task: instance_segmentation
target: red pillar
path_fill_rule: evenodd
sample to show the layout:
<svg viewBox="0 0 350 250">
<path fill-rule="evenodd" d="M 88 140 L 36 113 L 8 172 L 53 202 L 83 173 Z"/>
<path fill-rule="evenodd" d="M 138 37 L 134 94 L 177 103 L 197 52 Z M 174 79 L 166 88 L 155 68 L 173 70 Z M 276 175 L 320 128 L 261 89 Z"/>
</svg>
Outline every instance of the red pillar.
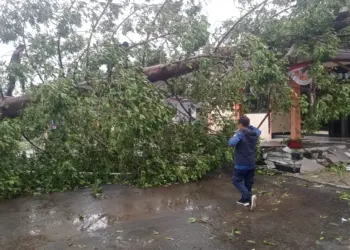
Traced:
<svg viewBox="0 0 350 250">
<path fill-rule="evenodd" d="M 309 77 L 308 73 L 308 69 L 312 62 L 308 61 L 310 62 L 305 62 L 301 63 L 290 68 L 288 74 L 290 78 L 290 86 L 294 92 L 292 94 L 293 104 L 290 110 L 291 124 L 291 128 L 290 132 L 291 134 L 289 147 L 297 148 L 301 148 L 301 112 L 299 104 L 300 90 L 300 85 L 307 85 L 312 83 L 312 78 Z"/>
<path fill-rule="evenodd" d="M 234 117 L 235 121 L 238 121 L 243 114 L 242 108 L 242 104 L 234 104 L 233 109 L 234 107 Z"/>
<path fill-rule="evenodd" d="M 293 91 L 292 93 L 293 105 L 290 109 L 291 124 L 290 137 L 290 142 L 289 147 L 294 148 L 300 148 L 301 146 L 300 140 L 301 138 L 301 113 L 299 104 L 300 90 L 300 85 L 296 83 L 291 79 L 290 80 L 290 85 Z"/>
<path fill-rule="evenodd" d="M 237 120 L 241 119 L 239 118 L 243 116 L 243 106 L 240 102 L 239 104 L 235 104 L 233 105 L 234 113 L 234 117 L 235 121 L 239 121 Z M 242 94 L 244 90 L 244 88 L 240 88 L 242 89 L 239 89 L 239 93 Z"/>
</svg>

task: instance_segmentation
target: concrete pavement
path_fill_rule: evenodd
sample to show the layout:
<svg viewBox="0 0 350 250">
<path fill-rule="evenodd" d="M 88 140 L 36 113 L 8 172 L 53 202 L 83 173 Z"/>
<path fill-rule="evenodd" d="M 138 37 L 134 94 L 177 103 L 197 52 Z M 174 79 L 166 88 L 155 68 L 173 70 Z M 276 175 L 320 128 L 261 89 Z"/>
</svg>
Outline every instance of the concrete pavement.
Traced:
<svg viewBox="0 0 350 250">
<path fill-rule="evenodd" d="M 235 203 L 240 196 L 233 187 L 229 176 L 222 175 L 209 178 L 196 183 L 148 189 L 139 189 L 131 186 L 113 185 L 104 187 L 104 197 L 100 200 L 92 197 L 88 189 L 30 197 L 24 197 L 3 201 L 0 205 L 0 249 L 22 250 L 43 249 L 206 249 L 298 249 L 302 250 L 317 249 L 350 249 L 350 221 L 342 222 L 341 218 L 350 219 L 350 207 L 347 201 L 340 200 L 336 189 L 316 186 L 300 180 L 278 176 L 267 177 L 259 175 L 256 179 L 255 191 L 259 195 L 257 211 L 253 213 Z"/>
</svg>

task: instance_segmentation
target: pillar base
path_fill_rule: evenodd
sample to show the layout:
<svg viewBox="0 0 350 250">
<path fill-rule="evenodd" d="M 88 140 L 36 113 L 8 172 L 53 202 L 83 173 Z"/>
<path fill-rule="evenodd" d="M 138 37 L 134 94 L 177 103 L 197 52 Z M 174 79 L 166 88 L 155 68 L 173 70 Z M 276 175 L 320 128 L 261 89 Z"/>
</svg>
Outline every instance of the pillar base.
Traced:
<svg viewBox="0 0 350 250">
<path fill-rule="evenodd" d="M 300 139 L 290 139 L 288 142 L 287 146 L 292 149 L 300 149 L 302 147 L 302 143 Z"/>
</svg>

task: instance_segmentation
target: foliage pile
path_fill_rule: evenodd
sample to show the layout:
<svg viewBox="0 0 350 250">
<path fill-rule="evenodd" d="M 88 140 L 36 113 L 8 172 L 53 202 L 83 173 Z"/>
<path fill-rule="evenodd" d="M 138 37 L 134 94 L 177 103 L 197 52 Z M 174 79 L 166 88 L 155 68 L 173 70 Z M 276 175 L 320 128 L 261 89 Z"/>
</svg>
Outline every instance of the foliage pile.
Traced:
<svg viewBox="0 0 350 250">
<path fill-rule="evenodd" d="M 221 133 L 210 135 L 202 122 L 184 123 L 175 124 L 171 122 L 174 111 L 165 103 L 163 98 L 143 76 L 132 71 L 125 70 L 118 80 L 108 85 L 108 94 L 100 98 L 95 97 L 102 90 L 97 87 L 83 96 L 72 82 L 64 80 L 48 85 L 43 85 L 35 95 L 40 95 L 42 102 L 27 108 L 21 119 L 6 120 L 0 124 L 2 136 L 1 151 L 1 177 L 0 196 L 5 198 L 22 193 L 35 193 L 70 190 L 82 186 L 90 186 L 96 183 L 111 183 L 122 182 L 147 187 L 177 182 L 187 182 L 200 179 L 205 173 L 218 167 L 224 161 L 228 136 Z M 35 153 L 29 157 L 22 153 L 19 144 L 23 137 L 28 138 L 36 138 L 35 143 L 30 139 Z M 56 127 L 48 131 L 46 139 L 43 133 L 52 119 Z"/>
</svg>

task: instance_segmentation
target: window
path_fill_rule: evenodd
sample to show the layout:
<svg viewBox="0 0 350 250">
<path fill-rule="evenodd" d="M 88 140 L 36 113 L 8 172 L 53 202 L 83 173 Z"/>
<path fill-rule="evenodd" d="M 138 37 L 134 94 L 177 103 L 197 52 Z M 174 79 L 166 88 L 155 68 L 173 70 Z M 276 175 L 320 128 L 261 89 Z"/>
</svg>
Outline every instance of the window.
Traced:
<svg viewBox="0 0 350 250">
<path fill-rule="evenodd" d="M 268 112 L 268 99 L 266 95 L 259 95 L 256 97 L 251 94 L 245 94 L 246 96 L 246 100 L 243 105 L 247 105 L 249 108 L 251 113 L 264 113 Z"/>
</svg>

